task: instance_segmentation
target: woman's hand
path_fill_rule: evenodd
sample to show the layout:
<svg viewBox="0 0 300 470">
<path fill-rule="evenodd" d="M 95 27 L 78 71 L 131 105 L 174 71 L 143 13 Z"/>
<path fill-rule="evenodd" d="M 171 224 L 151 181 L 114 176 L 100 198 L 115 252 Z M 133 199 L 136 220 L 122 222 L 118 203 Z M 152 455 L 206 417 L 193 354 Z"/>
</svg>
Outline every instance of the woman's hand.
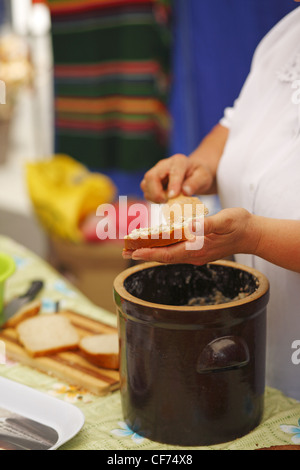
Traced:
<svg viewBox="0 0 300 470">
<path fill-rule="evenodd" d="M 188 196 L 196 195 L 213 194 L 217 193 L 216 178 L 217 168 L 229 135 L 229 130 L 218 123 L 212 130 L 203 140 L 200 144 L 188 157 L 182 154 L 177 154 L 169 158 L 160 161 L 150 170 L 146 173 L 141 185 L 143 191 L 146 199 L 158 203 L 164 203 L 168 199 L 172 199 L 182 193 Z"/>
<path fill-rule="evenodd" d="M 182 193 L 188 196 L 196 194 L 204 194 L 208 192 L 212 186 L 214 181 L 214 176 L 209 168 L 205 167 L 199 160 L 191 158 L 181 154 L 177 154 L 169 158 L 160 161 L 150 170 L 145 175 L 140 185 L 146 199 L 158 203 L 163 203 L 170 199 L 175 197 Z"/>
<path fill-rule="evenodd" d="M 260 225 L 255 217 L 244 209 L 236 208 L 232 209 L 226 209 L 211 217 L 204 218 L 204 235 L 195 235 L 193 243 L 197 249 L 192 249 L 192 242 L 183 242 L 167 247 L 135 250 L 133 253 L 125 252 L 124 257 L 131 258 L 135 260 L 152 261 L 169 264 L 184 263 L 201 265 L 227 257 L 239 253 L 255 253 L 259 244 L 261 235 Z M 197 248 L 202 245 L 202 248 Z"/>
</svg>

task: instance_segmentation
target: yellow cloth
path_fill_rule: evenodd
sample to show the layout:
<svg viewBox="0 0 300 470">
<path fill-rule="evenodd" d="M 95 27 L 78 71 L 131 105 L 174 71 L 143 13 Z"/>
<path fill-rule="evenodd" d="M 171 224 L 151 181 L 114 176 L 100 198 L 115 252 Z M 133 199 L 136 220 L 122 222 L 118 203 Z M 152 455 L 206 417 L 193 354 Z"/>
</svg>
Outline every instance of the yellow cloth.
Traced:
<svg viewBox="0 0 300 470">
<path fill-rule="evenodd" d="M 107 176 L 97 173 L 91 173 L 83 165 L 66 155 L 56 155 L 49 160 L 41 161 L 34 163 L 28 163 L 26 167 L 27 182 L 31 199 L 36 213 L 39 220 L 45 229 L 53 235 L 75 242 L 80 242 L 82 237 L 79 227 L 81 221 L 89 214 L 95 214 L 99 205 L 106 203 L 110 203 L 114 200 L 116 192 L 115 188 L 111 180 Z"/>
</svg>

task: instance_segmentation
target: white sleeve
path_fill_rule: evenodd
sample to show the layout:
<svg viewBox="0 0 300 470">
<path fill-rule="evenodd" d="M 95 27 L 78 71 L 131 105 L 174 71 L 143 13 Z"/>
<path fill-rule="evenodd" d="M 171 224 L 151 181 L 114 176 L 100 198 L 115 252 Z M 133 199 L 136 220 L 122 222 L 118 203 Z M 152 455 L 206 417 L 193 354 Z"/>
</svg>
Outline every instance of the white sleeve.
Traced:
<svg viewBox="0 0 300 470">
<path fill-rule="evenodd" d="M 236 99 L 232 107 L 228 107 L 224 110 L 224 114 L 222 119 L 221 119 L 219 123 L 224 127 L 228 128 L 229 130 L 231 127 L 231 125 L 235 114 L 235 110 L 237 105 L 238 99 Z"/>
</svg>

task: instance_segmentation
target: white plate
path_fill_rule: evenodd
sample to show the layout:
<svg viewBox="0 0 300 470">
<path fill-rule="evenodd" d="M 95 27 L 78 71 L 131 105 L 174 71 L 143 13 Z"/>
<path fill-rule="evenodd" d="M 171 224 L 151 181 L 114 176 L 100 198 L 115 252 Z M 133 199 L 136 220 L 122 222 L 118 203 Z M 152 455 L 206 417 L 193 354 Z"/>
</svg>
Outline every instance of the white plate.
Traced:
<svg viewBox="0 0 300 470">
<path fill-rule="evenodd" d="M 10 435 L 12 424 L 17 427 L 12 430 L 17 440 L 20 435 L 20 442 L 22 442 L 22 433 L 24 429 L 29 430 L 28 436 L 33 436 L 34 441 L 37 435 L 43 442 L 43 431 L 46 431 L 47 450 L 55 450 L 68 441 L 80 431 L 84 423 L 84 415 L 77 407 L 13 381 L 0 377 L 0 442 L 4 434 Z M 18 420 L 19 416 L 7 416 L 11 414 L 18 415 L 27 419 L 19 421 L 23 427 L 19 427 Z M 47 433 L 45 426 L 52 429 Z M 37 429 L 34 428 L 37 424 Z"/>
</svg>

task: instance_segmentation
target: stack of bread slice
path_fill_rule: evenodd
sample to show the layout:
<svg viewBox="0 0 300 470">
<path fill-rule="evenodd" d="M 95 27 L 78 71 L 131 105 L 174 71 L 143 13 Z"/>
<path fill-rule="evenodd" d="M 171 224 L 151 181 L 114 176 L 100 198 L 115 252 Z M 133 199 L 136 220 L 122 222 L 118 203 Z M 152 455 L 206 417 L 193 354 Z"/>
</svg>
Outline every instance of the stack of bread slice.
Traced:
<svg viewBox="0 0 300 470">
<path fill-rule="evenodd" d="M 119 365 L 119 341 L 117 333 L 109 334 L 97 334 L 81 337 L 76 329 L 68 318 L 61 313 L 41 313 L 42 305 L 41 300 L 35 300 L 24 307 L 13 316 L 2 328 L 14 328 L 17 334 L 17 338 L 29 355 L 33 357 L 42 357 L 60 353 L 66 351 L 71 351 L 78 350 L 90 362 L 100 367 L 110 369 L 118 369 Z"/>
</svg>

